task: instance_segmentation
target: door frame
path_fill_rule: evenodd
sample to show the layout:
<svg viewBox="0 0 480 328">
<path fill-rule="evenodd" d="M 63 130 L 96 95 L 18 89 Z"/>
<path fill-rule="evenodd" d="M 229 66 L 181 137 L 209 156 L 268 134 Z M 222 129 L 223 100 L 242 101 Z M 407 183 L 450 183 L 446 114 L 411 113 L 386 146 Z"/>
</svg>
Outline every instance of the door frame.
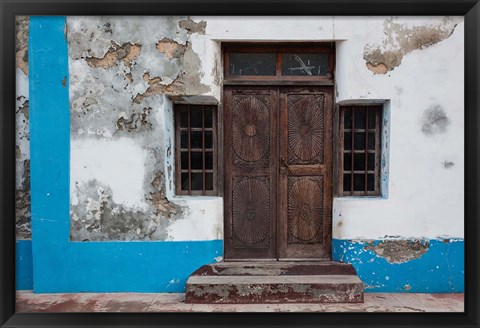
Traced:
<svg viewBox="0 0 480 328">
<path fill-rule="evenodd" d="M 219 106 L 218 115 L 219 151 L 218 155 L 219 183 L 218 189 L 220 194 L 224 199 L 224 261 L 262 261 L 269 260 L 274 261 L 331 260 L 332 236 L 332 216 L 334 184 L 337 180 L 334 166 L 337 160 L 335 143 L 337 139 L 335 131 L 337 113 L 335 105 L 335 59 L 336 55 L 335 42 L 274 42 L 270 43 L 250 42 L 227 42 L 221 44 L 223 63 L 223 83 L 221 93 L 222 98 Z M 316 87 L 326 87 L 330 89 L 331 101 L 328 109 L 330 124 L 325 126 L 330 130 L 332 144 L 330 148 L 331 156 L 329 173 L 330 191 L 330 201 L 328 205 L 329 209 L 325 218 L 329 221 L 328 228 L 330 232 L 328 240 L 323 240 L 328 246 L 328 257 L 315 259 L 289 258 L 285 259 L 280 258 L 279 227 L 275 226 L 275 247 L 276 251 L 275 258 L 269 259 L 242 259 L 228 258 L 226 249 L 230 242 L 226 238 L 229 225 L 226 214 L 228 209 L 226 200 L 231 198 L 228 194 L 226 176 L 227 157 L 230 153 L 225 142 L 228 131 L 225 127 L 226 114 L 225 98 L 225 91 L 230 87 L 258 88 L 262 86 L 269 88 L 278 87 L 278 96 L 282 87 L 297 87 L 301 88 Z M 264 53 L 277 52 L 276 76 L 234 76 L 229 74 L 229 56 L 231 52 L 250 53 Z M 282 62 L 282 56 L 286 53 L 323 53 L 328 54 L 328 71 L 326 76 L 282 76 L 281 70 Z M 275 184 L 275 193 L 279 202 L 280 196 L 278 195 L 281 176 L 279 172 Z M 281 125 L 278 117 L 276 129 Z M 278 100 L 277 106 L 280 106 L 280 96 Z M 280 204 L 275 204 L 277 211 Z M 279 142 L 277 142 L 277 148 L 281 147 Z M 280 149 L 276 150 L 280 156 Z M 280 116 L 280 108 L 277 112 Z M 277 171 L 280 169 L 277 164 Z M 276 222 L 281 221 L 276 218 Z"/>
<path fill-rule="evenodd" d="M 247 257 L 235 258 L 230 258 L 227 249 L 232 250 L 232 241 L 226 237 L 232 235 L 226 232 L 231 228 L 232 207 L 229 201 L 232 201 L 232 190 L 228 189 L 230 184 L 224 180 L 224 260 L 229 261 L 322 261 L 331 260 L 333 188 L 333 165 L 335 161 L 333 154 L 334 150 L 333 122 L 334 112 L 334 87 L 322 85 L 318 86 L 294 84 L 295 86 L 285 84 L 270 86 L 254 84 L 250 85 L 226 85 L 223 89 L 223 100 L 227 99 L 226 93 L 233 91 L 231 90 L 243 91 L 247 94 L 255 90 L 262 90 L 275 91 L 276 97 L 275 111 L 269 119 L 276 125 L 272 130 L 276 135 L 276 150 L 270 152 L 270 158 L 274 172 L 270 172 L 271 179 L 270 184 L 271 188 L 270 195 L 274 198 L 271 216 L 275 219 L 270 222 L 271 234 L 270 239 L 274 244 L 273 252 L 267 253 L 266 258 L 251 258 Z M 287 176 L 280 173 L 281 168 L 279 163 L 280 153 L 287 145 L 281 145 L 283 139 L 280 133 L 282 129 L 282 121 L 281 116 L 283 97 L 292 92 L 296 94 L 310 94 L 317 92 L 330 95 L 325 101 L 324 117 L 325 135 L 332 143 L 323 145 L 329 155 L 329 167 L 322 168 L 322 172 L 326 172 L 324 180 L 323 229 L 328 229 L 324 235 L 322 246 L 323 253 L 318 257 L 292 257 L 292 255 L 285 257 L 280 256 L 286 253 L 286 241 L 281 241 L 285 234 L 287 216 L 282 211 L 286 204 L 281 205 L 282 201 L 286 201 L 286 195 L 281 195 L 281 190 L 289 187 L 281 188 L 281 184 Z M 230 171 L 228 167 L 232 150 L 225 146 L 222 159 L 225 173 Z M 226 127 L 225 122 L 231 122 L 228 111 L 229 106 L 222 105 L 223 115 L 222 125 Z M 224 129 L 223 140 L 230 140 L 232 136 L 227 136 L 228 129 Z M 223 180 L 227 179 L 225 174 Z"/>
</svg>

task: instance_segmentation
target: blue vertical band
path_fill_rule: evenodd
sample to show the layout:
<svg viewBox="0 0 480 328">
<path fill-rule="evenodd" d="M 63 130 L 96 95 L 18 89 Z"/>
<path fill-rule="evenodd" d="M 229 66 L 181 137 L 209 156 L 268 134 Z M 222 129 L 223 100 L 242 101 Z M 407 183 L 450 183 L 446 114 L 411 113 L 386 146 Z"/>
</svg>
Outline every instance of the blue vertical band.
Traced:
<svg viewBox="0 0 480 328">
<path fill-rule="evenodd" d="M 32 240 L 34 292 L 84 292 L 88 291 L 103 292 L 126 291 L 153 292 L 183 292 L 189 274 L 205 263 L 215 262 L 215 258 L 223 255 L 223 242 L 219 240 L 190 242 L 70 242 L 69 236 L 70 218 L 69 176 L 70 122 L 68 72 L 68 48 L 65 32 L 66 17 L 31 17 L 29 39 L 31 168 Z"/>
</svg>

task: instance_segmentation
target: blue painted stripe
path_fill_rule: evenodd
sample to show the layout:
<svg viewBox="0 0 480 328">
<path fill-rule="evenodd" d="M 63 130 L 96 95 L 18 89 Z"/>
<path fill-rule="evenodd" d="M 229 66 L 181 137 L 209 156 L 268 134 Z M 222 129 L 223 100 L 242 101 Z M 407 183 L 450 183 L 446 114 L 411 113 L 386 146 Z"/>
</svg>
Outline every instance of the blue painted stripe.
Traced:
<svg viewBox="0 0 480 328">
<path fill-rule="evenodd" d="M 416 292 L 439 293 L 464 292 L 464 240 L 430 240 L 421 242 L 428 242 L 428 251 L 419 257 L 402 263 L 389 263 L 385 257 L 377 255 L 374 251 L 365 249 L 366 245 L 377 245 L 383 241 L 377 240 L 373 242 L 364 240 L 356 241 L 334 239 L 332 247 L 333 260 L 352 264 L 355 268 L 359 277 L 365 283 L 365 292 Z"/>
<path fill-rule="evenodd" d="M 70 112 L 69 108 L 68 63 L 68 48 L 64 33 L 66 17 L 34 17 L 30 18 L 29 45 L 30 89 L 31 185 L 32 240 L 34 292 L 116 292 L 120 291 L 151 292 L 183 292 L 188 275 L 203 264 L 215 262 L 215 258 L 223 255 L 223 241 L 219 240 L 191 242 L 70 242 L 69 237 L 70 222 L 69 215 L 70 200 L 69 191 Z"/>
<path fill-rule="evenodd" d="M 32 257 L 32 240 L 17 240 L 16 243 L 16 290 L 33 290 L 33 280 Z"/>
</svg>

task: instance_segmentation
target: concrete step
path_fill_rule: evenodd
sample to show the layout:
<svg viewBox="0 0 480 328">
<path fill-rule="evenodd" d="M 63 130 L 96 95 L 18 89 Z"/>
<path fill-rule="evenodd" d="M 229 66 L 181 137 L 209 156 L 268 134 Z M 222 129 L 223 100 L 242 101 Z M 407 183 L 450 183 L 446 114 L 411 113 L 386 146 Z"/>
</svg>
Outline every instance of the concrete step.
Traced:
<svg viewBox="0 0 480 328">
<path fill-rule="evenodd" d="M 284 275 L 355 275 L 356 273 L 352 265 L 333 261 L 311 262 L 285 262 L 274 261 L 270 262 L 222 262 L 204 265 L 191 274 L 196 276 L 215 275 L 254 275 L 258 276 L 263 275 L 267 276 Z"/>
<path fill-rule="evenodd" d="M 223 262 L 202 267 L 194 272 L 187 281 L 185 299 L 187 303 L 221 303 L 225 304 L 242 303 L 360 303 L 364 301 L 363 290 L 363 284 L 356 274 L 351 265 L 333 262 L 307 262 L 303 263 L 275 262 L 254 263 L 250 262 Z"/>
</svg>

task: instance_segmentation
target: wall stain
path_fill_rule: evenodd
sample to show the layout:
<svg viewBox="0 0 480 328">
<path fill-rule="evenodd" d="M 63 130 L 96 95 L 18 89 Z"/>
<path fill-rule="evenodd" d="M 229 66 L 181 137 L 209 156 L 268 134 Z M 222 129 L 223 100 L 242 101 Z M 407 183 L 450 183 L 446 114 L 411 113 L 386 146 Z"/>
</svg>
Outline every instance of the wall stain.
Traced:
<svg viewBox="0 0 480 328">
<path fill-rule="evenodd" d="M 115 125 L 117 130 L 125 130 L 129 132 L 136 131 L 140 131 L 151 130 L 152 126 L 148 119 L 151 113 L 152 109 L 151 107 L 143 108 L 142 113 L 132 113 L 129 118 L 124 116 L 127 114 L 122 113 L 120 118 L 117 120 Z"/>
<path fill-rule="evenodd" d="M 385 36 L 381 44 L 367 44 L 364 49 L 364 57 L 367 68 L 375 74 L 385 74 L 397 67 L 401 64 L 403 57 L 414 50 L 427 48 L 444 40 L 451 36 L 459 22 L 456 18 L 446 17 L 440 22 L 436 24 L 417 26 L 409 26 L 395 22 L 396 18 L 392 17 L 385 20 L 384 24 L 384 32 Z"/>
<path fill-rule="evenodd" d="M 376 253 L 378 256 L 383 258 L 392 264 L 397 263 L 402 263 L 410 261 L 419 258 L 429 250 L 429 242 L 422 240 L 389 240 L 387 241 L 383 241 L 376 244 L 374 242 L 370 242 L 363 248 L 366 250 L 370 250 Z"/>
<path fill-rule="evenodd" d="M 454 166 L 455 163 L 450 161 L 446 161 L 442 162 L 443 167 L 446 169 L 448 169 Z"/>
<path fill-rule="evenodd" d="M 424 111 L 421 123 L 422 125 L 421 131 L 427 136 L 432 136 L 432 135 L 445 133 L 450 123 L 450 119 L 447 116 L 445 111 L 442 106 L 438 105 L 432 105 Z"/>
</svg>

